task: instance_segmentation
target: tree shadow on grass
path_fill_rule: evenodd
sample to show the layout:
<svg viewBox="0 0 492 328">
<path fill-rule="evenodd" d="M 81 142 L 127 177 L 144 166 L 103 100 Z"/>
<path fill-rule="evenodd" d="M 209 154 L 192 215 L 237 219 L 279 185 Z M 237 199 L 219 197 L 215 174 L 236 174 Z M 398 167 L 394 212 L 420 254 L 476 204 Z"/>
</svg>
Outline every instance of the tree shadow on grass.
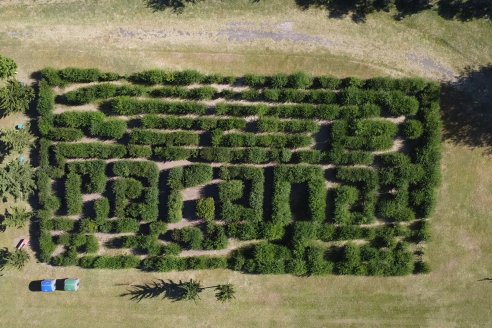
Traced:
<svg viewBox="0 0 492 328">
<path fill-rule="evenodd" d="M 446 19 L 457 19 L 463 21 L 482 18 L 492 19 L 492 2 L 489 0 L 443 0 L 436 1 L 428 0 L 375 0 L 371 1 L 363 0 L 296 0 L 296 4 L 302 9 L 306 10 L 312 7 L 326 9 L 329 13 L 327 18 L 343 18 L 349 16 L 355 22 L 364 22 L 368 14 L 381 11 L 388 11 L 392 8 L 396 9 L 395 19 L 400 20 L 408 16 L 436 8 L 439 15 Z"/>
<path fill-rule="evenodd" d="M 182 287 L 183 284 L 182 281 L 176 282 L 172 280 L 165 281 L 165 280 L 160 279 L 150 283 L 139 285 L 135 285 L 130 289 L 126 292 L 120 295 L 122 297 L 129 297 L 130 300 L 138 302 L 142 301 L 144 299 L 150 299 L 160 297 L 163 299 L 168 299 L 172 301 L 178 301 L 183 299 L 184 295 L 184 291 Z"/>
<path fill-rule="evenodd" d="M 195 4 L 201 1 L 202 0 L 145 0 L 147 7 L 151 9 L 155 12 L 157 11 L 161 11 L 169 9 L 173 11 L 175 13 L 182 13 L 185 8 L 188 4 Z"/>
<path fill-rule="evenodd" d="M 444 127 L 443 138 L 450 141 L 456 144 L 465 145 L 472 147 L 486 147 L 488 153 L 492 153 L 492 65 L 475 70 L 469 70 L 455 82 L 448 83 L 443 85 L 441 95 L 441 100 L 442 118 Z"/>
</svg>

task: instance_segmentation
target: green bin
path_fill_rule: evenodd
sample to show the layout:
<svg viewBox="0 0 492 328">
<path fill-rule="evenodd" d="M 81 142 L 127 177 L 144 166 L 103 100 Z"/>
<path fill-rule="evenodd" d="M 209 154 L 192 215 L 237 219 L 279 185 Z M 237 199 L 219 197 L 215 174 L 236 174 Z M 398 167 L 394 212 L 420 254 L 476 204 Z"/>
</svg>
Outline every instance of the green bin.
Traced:
<svg viewBox="0 0 492 328">
<path fill-rule="evenodd" d="M 77 291 L 79 288 L 80 284 L 80 280 L 78 279 L 66 279 L 64 282 L 64 291 Z"/>
</svg>

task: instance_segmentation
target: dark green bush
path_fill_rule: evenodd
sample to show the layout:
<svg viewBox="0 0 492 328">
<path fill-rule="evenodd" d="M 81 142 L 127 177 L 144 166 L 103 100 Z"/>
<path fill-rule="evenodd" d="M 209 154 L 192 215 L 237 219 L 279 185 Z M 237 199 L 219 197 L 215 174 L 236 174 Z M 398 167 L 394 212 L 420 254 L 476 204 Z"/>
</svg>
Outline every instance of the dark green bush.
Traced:
<svg viewBox="0 0 492 328">
<path fill-rule="evenodd" d="M 75 128 L 51 128 L 48 135 L 48 138 L 52 140 L 59 141 L 77 141 L 83 138 L 84 137 L 84 133 L 80 130 Z"/>
<path fill-rule="evenodd" d="M 170 256 L 178 255 L 181 251 L 182 250 L 178 243 L 170 243 L 168 244 L 166 244 L 163 248 L 163 255 Z"/>
<path fill-rule="evenodd" d="M 109 216 L 110 206 L 108 199 L 104 197 L 104 198 L 97 199 L 94 203 L 94 206 L 95 218 L 97 222 L 102 224 L 103 223 L 107 220 Z"/>
<path fill-rule="evenodd" d="M 278 274 L 285 273 L 286 267 L 287 262 L 291 259 L 291 255 L 289 249 L 285 247 L 269 243 L 261 242 L 263 243 L 256 244 L 253 248 L 252 255 L 253 253 L 253 264 L 251 267 L 247 267 L 246 270 L 251 273 L 274 274 Z"/>
<path fill-rule="evenodd" d="M 223 227 L 212 223 L 207 223 L 205 226 L 202 244 L 202 248 L 208 250 L 212 250 L 223 249 L 227 247 L 228 241 Z"/>
<path fill-rule="evenodd" d="M 182 196 L 180 191 L 171 191 L 168 198 L 168 204 L 167 202 L 168 212 L 168 221 L 171 222 L 178 222 L 182 220 L 183 200 Z"/>
<path fill-rule="evenodd" d="M 200 185 L 212 180 L 213 176 L 213 169 L 210 165 L 200 164 L 195 164 L 197 165 L 192 165 L 184 167 L 183 174 L 183 186 L 186 188 L 195 186 Z"/>
<path fill-rule="evenodd" d="M 284 88 L 286 87 L 289 81 L 289 77 L 287 75 L 283 74 L 277 74 L 273 76 L 272 76 L 267 79 L 268 81 L 268 85 L 273 88 L 278 88 L 276 89 Z"/>
<path fill-rule="evenodd" d="M 172 233 L 172 239 L 186 249 L 202 249 L 202 244 L 204 237 L 203 233 L 199 228 L 193 227 L 188 227 L 178 230 L 174 230 Z"/>
<path fill-rule="evenodd" d="M 404 124 L 402 126 L 402 132 L 403 136 L 407 139 L 411 139 L 412 140 L 417 139 L 421 136 L 423 132 L 423 128 L 421 122 L 417 120 L 406 120 Z"/>
<path fill-rule="evenodd" d="M 365 268 L 361 262 L 361 255 L 360 248 L 356 245 L 350 243 L 343 246 L 342 251 L 341 260 L 335 264 L 335 273 L 339 274 L 356 275 L 363 275 L 367 272 L 365 272 Z"/>
<path fill-rule="evenodd" d="M 310 275 L 324 275 L 332 273 L 333 269 L 333 265 L 325 259 L 325 250 L 321 248 L 317 247 L 307 247 L 305 253 L 307 273 Z"/>
<path fill-rule="evenodd" d="M 343 82 L 339 79 L 334 77 L 328 76 L 321 76 L 314 79 L 314 85 L 322 88 L 334 90 L 339 89 L 342 83 Z"/>
<path fill-rule="evenodd" d="M 139 230 L 140 226 L 139 222 L 137 220 L 128 218 L 122 218 L 124 219 L 119 219 L 115 220 L 113 226 L 113 230 L 117 233 L 133 232 L 137 232 Z"/>
<path fill-rule="evenodd" d="M 155 147 L 153 150 L 154 155 L 166 161 L 184 160 L 195 157 L 199 151 L 195 149 L 175 147 Z"/>
<path fill-rule="evenodd" d="M 288 76 L 288 86 L 292 88 L 299 89 L 304 89 L 308 88 L 312 85 L 313 81 L 313 78 L 302 72 L 297 72 L 299 73 L 295 73 Z"/>
<path fill-rule="evenodd" d="M 101 123 L 107 118 L 103 113 L 99 112 L 92 112 L 72 111 L 68 111 L 61 114 L 57 114 L 54 118 L 54 124 L 57 126 L 73 128 L 90 128 L 92 125 Z"/>
<path fill-rule="evenodd" d="M 197 200 L 196 209 L 196 211 L 198 218 L 208 221 L 214 220 L 215 216 L 215 206 L 214 199 L 210 197 L 206 198 Z"/>
<path fill-rule="evenodd" d="M 90 129 L 91 135 L 102 138 L 117 139 L 122 138 L 125 133 L 127 129 L 127 124 L 125 121 L 117 119 L 108 119 L 104 121 L 99 123 L 97 123 L 92 125 Z"/>
<path fill-rule="evenodd" d="M 188 85 L 192 84 L 199 83 L 204 79 L 204 76 L 200 73 L 194 70 L 183 70 L 185 71 L 175 72 L 174 75 L 174 80 L 173 82 L 178 85 Z"/>
<path fill-rule="evenodd" d="M 83 187 L 85 193 L 100 193 L 104 192 L 106 184 L 106 177 L 105 173 L 106 167 L 106 163 L 101 160 L 96 160 L 92 161 L 87 161 L 75 162 L 67 163 L 68 172 L 78 174 L 84 176 L 84 189 Z"/>
<path fill-rule="evenodd" d="M 254 74 L 249 74 L 244 76 L 244 84 L 251 87 L 261 87 L 265 86 L 267 79 L 265 76 L 253 75 Z"/>
<path fill-rule="evenodd" d="M 67 175 L 65 183 L 65 203 L 68 215 L 76 215 L 81 213 L 83 203 L 81 190 L 82 188 L 82 183 L 81 176 L 77 174 L 71 173 Z"/>
<path fill-rule="evenodd" d="M 134 83 L 144 84 L 148 85 L 152 85 L 164 83 L 169 83 L 173 81 L 175 76 L 170 72 L 159 70 L 153 69 L 155 70 L 149 70 L 133 74 L 128 77 L 128 80 Z"/>
<path fill-rule="evenodd" d="M 129 157 L 138 158 L 150 158 L 152 155 L 152 149 L 150 146 L 140 145 L 131 145 L 131 144 L 127 146 L 128 155 Z"/>
<path fill-rule="evenodd" d="M 177 270 L 181 270 L 185 267 L 184 259 L 173 256 L 166 256 L 162 257 L 149 257 L 143 260 L 143 268 L 148 271 L 154 271 L 167 272 Z"/>
<path fill-rule="evenodd" d="M 97 238 L 93 235 L 88 235 L 87 238 L 85 245 L 85 252 L 89 253 L 93 253 L 97 252 L 99 248 L 99 244 Z"/>
</svg>

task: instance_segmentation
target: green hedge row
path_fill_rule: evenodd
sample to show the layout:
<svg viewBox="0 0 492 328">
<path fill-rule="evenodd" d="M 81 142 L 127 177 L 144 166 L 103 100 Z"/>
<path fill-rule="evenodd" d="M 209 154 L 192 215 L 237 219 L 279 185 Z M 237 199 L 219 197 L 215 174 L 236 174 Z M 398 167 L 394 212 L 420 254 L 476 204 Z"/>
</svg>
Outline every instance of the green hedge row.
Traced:
<svg viewBox="0 0 492 328">
<path fill-rule="evenodd" d="M 81 257 L 78 261 L 78 265 L 84 268 L 89 268 L 112 269 L 119 269 L 138 268 L 141 263 L 140 257 L 129 255 L 121 255 L 119 256 L 85 256 Z"/>
<path fill-rule="evenodd" d="M 250 105 L 234 104 L 218 103 L 215 108 L 216 115 L 245 116 L 270 116 L 282 118 L 313 119 L 330 120 L 341 119 L 377 117 L 380 116 L 380 107 L 376 105 L 368 103 L 360 106 L 354 105 L 341 106 L 336 104 L 324 105 L 299 104 L 295 105 L 276 105 L 272 106 L 262 105 Z"/>
<path fill-rule="evenodd" d="M 169 172 L 167 183 L 170 190 L 167 201 L 167 213 L 168 215 L 167 220 L 170 222 L 179 222 L 182 218 L 183 201 L 181 193 L 182 189 L 191 187 L 203 184 L 213 179 L 213 169 L 211 166 L 202 164 L 197 164 L 188 166 L 172 168 Z"/>
<path fill-rule="evenodd" d="M 114 196 L 114 212 L 115 216 L 122 218 L 128 217 L 149 222 L 157 220 L 158 214 L 158 188 L 154 186 L 144 188 L 140 181 L 132 178 L 119 178 L 112 185 L 112 193 Z"/>
<path fill-rule="evenodd" d="M 154 162 L 146 161 L 130 161 L 126 160 L 114 162 L 112 166 L 112 170 L 113 174 L 117 176 L 127 177 L 136 176 L 134 177 L 146 178 L 149 186 L 153 186 L 157 184 L 159 176 L 159 170 Z"/>
<path fill-rule="evenodd" d="M 118 85 L 105 83 L 70 91 L 58 97 L 57 100 L 60 103 L 70 105 L 81 105 L 93 102 L 97 100 L 106 99 L 114 97 L 128 96 L 133 97 L 145 95 L 146 89 L 140 86 L 130 85 Z"/>
<path fill-rule="evenodd" d="M 337 89 L 353 87 L 368 89 L 387 90 L 385 91 L 399 90 L 409 94 L 416 94 L 433 84 L 420 78 L 410 78 L 396 79 L 384 77 L 378 77 L 365 80 L 352 77 L 342 79 L 331 76 L 311 76 L 301 72 L 290 74 L 279 74 L 267 76 L 248 74 L 242 77 L 225 76 L 217 74 L 204 74 L 194 70 L 174 71 L 153 69 L 145 71 L 134 73 L 126 77 L 130 82 L 149 85 L 163 84 L 186 85 L 199 83 L 204 84 L 227 84 L 232 85 L 239 81 L 245 85 L 256 88 L 286 88 L 315 89 L 319 88 L 336 90 Z M 46 68 L 41 71 L 42 77 L 52 86 L 63 86 L 68 83 L 78 83 L 102 81 L 111 81 L 126 78 L 116 73 L 108 72 L 102 72 L 97 69 L 67 68 L 59 70 L 52 68 Z"/>
<path fill-rule="evenodd" d="M 260 147 L 283 148 L 296 148 L 309 146 L 313 141 L 312 137 L 308 135 L 301 135 L 297 134 L 293 135 L 279 134 L 269 134 L 261 135 L 254 133 L 228 133 L 222 135 L 212 142 L 214 146 L 233 147 Z"/>
<path fill-rule="evenodd" d="M 353 120 L 352 121 L 338 120 L 331 125 L 330 138 L 332 143 L 332 147 L 337 148 L 342 147 L 348 150 L 368 150 L 370 151 L 387 149 L 392 147 L 394 140 L 398 131 L 397 125 L 389 121 L 383 120 L 374 120 Z"/>
<path fill-rule="evenodd" d="M 250 89 L 242 91 L 234 91 L 227 89 L 219 91 L 211 87 L 201 87 L 189 89 L 182 87 L 163 87 L 153 90 L 148 94 L 153 97 L 166 97 L 196 100 L 205 100 L 223 98 L 230 100 L 236 100 L 259 101 L 287 103 L 297 103 L 329 104 L 338 102 L 336 92 L 323 90 L 309 90 L 311 91 L 296 89 L 266 89 L 262 90 Z"/>
<path fill-rule="evenodd" d="M 228 267 L 227 258 L 223 257 L 213 257 L 207 256 L 183 258 L 172 256 L 162 256 L 158 257 L 149 257 L 142 261 L 142 266 L 145 271 L 158 271 L 162 272 L 177 271 L 188 270 L 211 269 L 223 269 Z"/>
<path fill-rule="evenodd" d="M 48 135 L 47 136 L 50 140 L 57 141 L 61 141 L 72 142 L 81 140 L 84 136 L 84 132 L 79 129 L 73 128 L 54 128 L 52 127 L 49 131 Z"/>
<path fill-rule="evenodd" d="M 210 74 L 206 75 L 193 70 L 175 71 L 169 71 L 153 69 L 154 70 L 149 70 L 132 74 L 128 78 L 131 82 L 149 85 L 164 84 L 187 85 L 198 83 L 206 84 L 210 84 L 214 83 L 219 84 L 234 84 L 236 81 L 236 77 L 217 75 L 219 74 Z"/>
<path fill-rule="evenodd" d="M 375 104 L 381 107 L 383 114 L 395 116 L 406 115 L 411 116 L 416 114 L 419 109 L 419 102 L 414 96 L 408 96 L 401 91 L 364 90 L 356 88 L 348 88 L 338 94 L 338 103 L 344 105 L 356 105 L 360 106 L 369 103 Z"/>
<path fill-rule="evenodd" d="M 399 242 L 396 246 L 389 248 L 376 248 L 369 245 L 358 246 L 353 244 L 347 244 L 341 250 L 340 258 L 334 266 L 334 270 L 336 274 L 341 274 L 381 276 L 393 276 L 406 275 L 412 273 L 414 269 L 414 257 L 412 253 L 405 244 Z"/>
<path fill-rule="evenodd" d="M 347 185 L 337 188 L 335 199 L 334 217 L 335 223 L 354 224 L 368 223 L 374 220 L 375 214 L 375 210 L 377 199 L 377 193 L 379 189 L 379 184 L 377 171 L 371 168 L 347 167 L 339 167 L 336 171 L 336 178 Z"/>
<path fill-rule="evenodd" d="M 80 139 L 80 129 L 83 129 L 92 136 L 105 138 L 120 139 L 126 131 L 127 125 L 125 121 L 116 119 L 107 119 L 103 113 L 99 112 L 76 112 L 70 111 L 59 114 L 54 117 L 54 125 L 60 127 L 51 129 L 50 138 L 54 140 L 73 141 Z M 71 138 L 75 140 L 67 140 L 64 136 L 66 131 L 73 131 L 74 137 Z"/>
<path fill-rule="evenodd" d="M 342 79 L 330 76 L 324 76 L 312 77 L 300 72 L 291 75 L 279 74 L 271 76 L 247 75 L 243 78 L 243 83 L 251 87 L 258 88 L 283 88 L 287 87 L 296 88 L 319 88 L 337 90 L 352 87 L 390 91 L 393 90 L 398 90 L 402 91 L 406 94 L 414 95 L 428 87 L 432 83 L 420 78 L 408 78 L 398 79 L 383 77 L 378 77 L 365 80 L 351 77 Z"/>
<path fill-rule="evenodd" d="M 293 153 L 287 149 L 285 149 L 250 148 L 238 149 L 222 147 L 207 147 L 199 149 L 194 158 L 209 162 L 240 163 L 255 163 L 257 164 L 274 162 L 285 163 L 289 161 Z"/>
<path fill-rule="evenodd" d="M 167 97 L 172 98 L 177 98 L 199 100 L 208 100 L 219 97 L 222 94 L 214 88 L 209 86 L 192 88 L 188 89 L 189 88 L 171 86 L 167 86 L 151 90 L 148 94 L 152 97 L 161 98 Z"/>
<path fill-rule="evenodd" d="M 45 80 L 41 80 L 38 84 L 38 93 L 36 106 L 36 110 L 39 116 L 38 119 L 38 127 L 39 131 L 42 136 L 47 136 L 51 129 L 53 122 L 53 112 L 55 101 L 55 94 L 51 88 Z"/>
<path fill-rule="evenodd" d="M 292 152 L 286 149 L 247 148 L 243 149 L 239 149 L 223 147 L 205 147 L 198 149 L 174 147 L 155 147 L 153 150 L 154 155 L 163 160 L 169 161 L 180 160 L 200 160 L 208 162 L 235 163 L 254 163 L 259 164 L 263 163 L 278 162 L 284 163 L 289 162 L 292 156 Z"/>
<path fill-rule="evenodd" d="M 69 173 L 66 178 L 65 183 L 65 189 L 64 193 L 65 199 L 65 204 L 68 215 L 77 215 L 81 213 L 83 204 L 82 195 L 82 180 L 80 175 L 73 173 Z"/>
<path fill-rule="evenodd" d="M 155 100 L 151 99 L 143 100 L 133 99 L 129 97 L 118 97 L 109 101 L 106 106 L 110 108 L 113 113 L 120 115 L 125 115 L 127 116 L 143 114 L 170 114 L 174 115 L 197 114 L 202 115 L 206 113 L 207 107 L 202 104 L 194 102 L 177 102 Z"/>
<path fill-rule="evenodd" d="M 83 176 L 84 188 L 83 188 L 85 193 L 100 193 L 104 192 L 106 184 L 106 162 L 99 160 L 94 161 L 72 162 L 66 165 L 68 172 L 76 174 Z"/>
<path fill-rule="evenodd" d="M 280 239 L 283 235 L 283 231 L 281 227 L 285 226 L 293 220 L 290 203 L 291 184 L 307 183 L 307 212 L 304 219 L 315 222 L 321 222 L 325 220 L 326 200 L 326 191 L 324 174 L 320 167 L 312 167 L 299 165 L 294 167 L 280 166 L 274 168 L 274 188 L 272 200 L 272 214 L 271 221 L 273 225 L 265 228 L 265 234 L 268 239 Z"/>
<path fill-rule="evenodd" d="M 61 143 L 57 144 L 55 150 L 57 154 L 66 158 L 96 158 L 101 159 L 118 158 L 122 158 L 126 155 L 127 151 L 125 145 L 115 144 L 94 143 Z"/>
<path fill-rule="evenodd" d="M 244 119 L 234 118 L 226 118 L 222 119 L 210 118 L 190 118 L 173 116 L 171 117 L 162 117 L 155 115 L 146 115 L 141 120 L 141 126 L 148 129 L 175 129 L 198 130 L 209 130 L 218 129 L 223 130 L 244 129 L 246 126 L 246 122 Z"/>
<path fill-rule="evenodd" d="M 219 177 L 225 181 L 219 185 L 220 215 L 220 219 L 228 222 L 243 221 L 256 222 L 263 221 L 263 213 L 264 183 L 265 181 L 262 169 L 258 168 L 242 166 L 221 166 Z M 245 198 L 244 204 L 237 202 Z M 245 183 L 249 187 L 245 189 Z"/>
<path fill-rule="evenodd" d="M 293 120 L 283 121 L 277 118 L 263 118 L 256 121 L 258 132 L 277 132 L 300 133 L 313 133 L 318 132 L 320 127 L 315 121 L 309 120 Z"/>
<path fill-rule="evenodd" d="M 102 72 L 97 69 L 91 69 L 75 68 L 71 67 L 59 70 L 49 67 L 41 70 L 41 75 L 42 79 L 46 81 L 50 86 L 58 86 L 63 87 L 70 83 L 83 83 L 105 81 L 116 81 L 124 77 L 116 73 L 108 72 Z"/>
<path fill-rule="evenodd" d="M 214 250 L 226 248 L 228 240 L 223 227 L 212 223 L 207 223 L 203 228 L 203 230 L 198 227 L 188 227 L 181 229 L 172 231 L 172 240 L 186 249 L 205 250 Z"/>
<path fill-rule="evenodd" d="M 129 133 L 130 139 L 130 143 L 148 145 L 155 145 L 178 146 L 185 146 L 183 145 L 192 146 L 192 145 L 197 146 L 199 143 L 200 135 L 196 133 L 192 132 L 183 131 L 173 132 L 159 132 L 150 130 L 140 129 L 134 129 Z"/>
</svg>

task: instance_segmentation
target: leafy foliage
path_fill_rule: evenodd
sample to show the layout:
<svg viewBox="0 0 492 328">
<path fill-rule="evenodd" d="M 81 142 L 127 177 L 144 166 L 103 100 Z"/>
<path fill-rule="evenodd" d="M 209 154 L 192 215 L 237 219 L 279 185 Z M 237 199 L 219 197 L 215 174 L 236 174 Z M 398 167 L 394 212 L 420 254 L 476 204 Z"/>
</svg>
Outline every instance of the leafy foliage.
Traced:
<svg viewBox="0 0 492 328">
<path fill-rule="evenodd" d="M 5 217 L 2 223 L 4 225 L 7 227 L 21 228 L 25 226 L 25 224 L 29 222 L 31 218 L 32 214 L 28 212 L 24 208 L 20 207 L 15 207 L 6 211 Z"/>
<path fill-rule="evenodd" d="M 15 80 L 9 80 L 4 88 L 0 89 L 0 109 L 4 116 L 14 113 L 19 112 L 25 112 L 28 108 L 30 103 L 34 98 L 34 91 L 30 87 L 25 85 L 22 83 Z"/>
<path fill-rule="evenodd" d="M 0 79 L 4 79 L 12 77 L 16 73 L 17 67 L 17 65 L 13 59 L 0 55 Z"/>
<path fill-rule="evenodd" d="M 12 161 L 0 168 L 0 196 L 4 197 L 7 195 L 11 195 L 16 201 L 21 200 L 26 200 L 29 195 L 35 190 L 34 174 L 34 170 L 29 163 L 20 164 L 18 161 Z"/>
</svg>

